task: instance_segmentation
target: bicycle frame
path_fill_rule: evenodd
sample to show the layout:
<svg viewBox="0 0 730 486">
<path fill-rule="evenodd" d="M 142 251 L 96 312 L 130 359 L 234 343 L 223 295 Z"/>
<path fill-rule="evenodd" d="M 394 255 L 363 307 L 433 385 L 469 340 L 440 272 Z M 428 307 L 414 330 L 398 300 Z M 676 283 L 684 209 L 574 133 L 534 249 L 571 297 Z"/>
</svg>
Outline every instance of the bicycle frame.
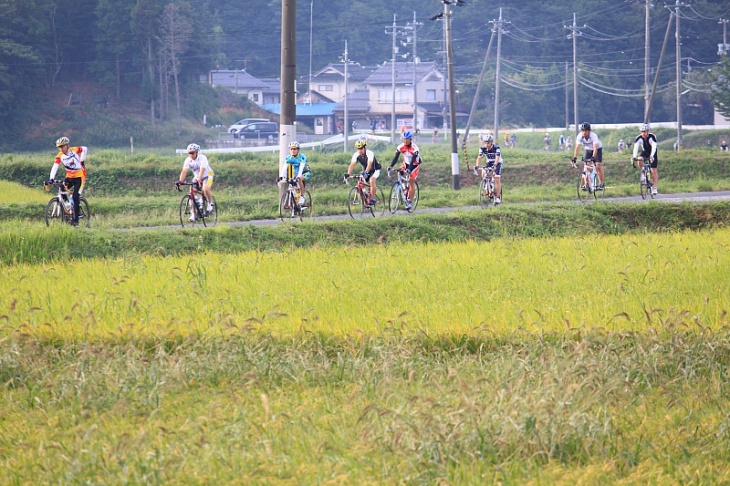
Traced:
<svg viewBox="0 0 730 486">
<path fill-rule="evenodd" d="M 474 170 L 476 175 L 481 177 L 481 181 L 479 185 L 479 192 L 480 206 L 485 208 L 494 202 L 496 196 L 495 191 L 495 168 L 490 166 L 485 166 Z M 481 170 L 481 174 L 477 173 Z"/>
<path fill-rule="evenodd" d="M 397 169 L 398 176 L 396 180 L 391 187 L 388 203 L 389 207 L 389 211 L 393 214 L 398 210 L 401 205 L 409 212 L 415 211 L 419 200 L 419 190 L 417 182 L 411 179 L 411 174 L 402 168 Z M 411 195 L 411 183 L 413 183 L 414 190 Z M 407 205 L 410 200 L 410 207 Z"/>
<path fill-rule="evenodd" d="M 642 199 L 646 199 L 648 195 L 652 200 L 655 196 L 652 190 L 653 186 L 653 178 L 651 168 L 651 163 L 647 160 L 640 156 L 637 160 L 642 164 L 640 171 L 643 176 L 643 180 L 640 184 L 640 192 Z"/>
<path fill-rule="evenodd" d="M 281 220 L 283 221 L 297 217 L 301 220 L 312 215 L 312 203 L 311 194 L 306 190 L 300 195 L 305 197 L 305 203 L 299 204 L 298 185 L 297 178 L 278 178 L 277 182 L 285 181 L 287 184 L 287 188 L 281 196 L 279 211 Z"/>
<path fill-rule="evenodd" d="M 209 201 L 202 188 L 199 190 L 195 189 L 195 182 L 184 182 L 182 183 L 176 183 L 177 190 L 182 192 L 181 186 L 190 186 L 188 194 L 184 196 L 180 204 L 180 222 L 184 228 L 186 221 L 186 216 L 191 214 L 195 215 L 195 221 L 190 223 L 194 225 L 198 221 L 202 222 L 203 226 L 207 226 L 206 219 L 212 217 L 214 226 L 217 222 L 217 205 L 214 198 Z M 208 214 L 206 208 L 209 203 L 213 206 L 212 213 Z M 196 202 L 196 196 L 200 195 L 200 207 Z M 189 207 L 189 212 L 183 207 L 185 206 Z"/>
<path fill-rule="evenodd" d="M 377 187 L 378 195 L 371 195 L 369 182 L 361 174 L 357 176 L 357 182 L 348 195 L 348 211 L 353 219 L 357 213 L 361 218 L 367 213 L 375 217 L 376 213 L 384 214 L 385 210 L 385 201 L 381 187 Z M 378 209 L 368 204 L 372 197 L 381 199 L 376 203 L 381 207 Z M 349 177 L 346 182 L 349 184 Z M 355 177 L 350 175 L 350 178 Z"/>
<path fill-rule="evenodd" d="M 74 206 L 71 200 L 73 194 L 65 184 L 65 180 L 54 180 L 52 185 L 58 189 L 57 195 L 52 198 L 47 204 L 45 212 L 46 226 L 50 226 L 52 221 L 56 220 L 65 223 L 70 223 L 75 219 Z M 79 217 L 76 219 L 84 218 L 85 222 L 83 226 L 90 227 L 90 212 L 88 207 L 88 203 L 83 196 L 79 196 Z"/>
</svg>

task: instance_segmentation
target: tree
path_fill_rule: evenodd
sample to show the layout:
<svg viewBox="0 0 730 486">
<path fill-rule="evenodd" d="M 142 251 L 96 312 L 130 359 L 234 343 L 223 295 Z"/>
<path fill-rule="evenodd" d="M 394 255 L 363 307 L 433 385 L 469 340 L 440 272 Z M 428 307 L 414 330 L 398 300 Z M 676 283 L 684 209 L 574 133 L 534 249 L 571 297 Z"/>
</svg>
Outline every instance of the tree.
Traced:
<svg viewBox="0 0 730 486">
<path fill-rule="evenodd" d="M 160 25 L 160 57 L 164 61 L 162 66 L 166 71 L 164 76 L 172 76 L 174 82 L 177 116 L 178 132 L 182 131 L 181 103 L 179 77 L 180 69 L 180 57 L 188 48 L 193 26 L 192 21 L 192 10 L 188 2 L 174 2 L 164 7 Z"/>
<path fill-rule="evenodd" d="M 711 86 L 711 97 L 714 105 L 718 112 L 727 118 L 730 118 L 730 57 L 725 56 L 721 64 L 713 71 L 716 76 L 714 81 Z"/>
</svg>

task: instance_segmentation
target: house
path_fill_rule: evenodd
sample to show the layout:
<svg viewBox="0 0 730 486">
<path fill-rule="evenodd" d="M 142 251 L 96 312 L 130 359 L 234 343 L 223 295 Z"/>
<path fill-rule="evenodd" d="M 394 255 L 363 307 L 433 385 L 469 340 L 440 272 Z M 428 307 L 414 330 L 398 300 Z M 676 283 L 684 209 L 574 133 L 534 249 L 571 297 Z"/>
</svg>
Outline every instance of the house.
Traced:
<svg viewBox="0 0 730 486">
<path fill-rule="evenodd" d="M 404 125 L 413 127 L 414 99 L 417 95 L 417 126 L 422 129 L 436 126 L 440 127 L 443 123 L 442 115 L 445 96 L 445 77 L 436 67 L 435 62 L 422 62 L 418 63 L 408 62 L 396 62 L 394 71 L 392 62 L 385 62 L 362 82 L 368 91 L 369 107 L 369 115 L 371 119 L 376 118 L 385 119 L 389 130 L 393 109 L 393 82 L 395 82 L 395 105 L 396 127 Z M 416 83 L 416 88 L 414 91 L 414 78 Z"/>
<path fill-rule="evenodd" d="M 344 63 L 331 63 L 312 75 L 311 84 L 308 88 L 307 92 L 302 95 L 300 102 L 306 102 L 317 103 L 316 99 L 327 100 L 324 102 L 340 102 L 344 100 L 345 88 L 345 67 Z M 349 63 L 347 67 L 348 80 L 347 85 L 348 92 L 351 93 L 355 90 L 363 87 L 363 81 L 376 69 L 372 67 L 364 67 L 357 63 Z M 309 84 L 309 78 L 304 76 L 299 79 L 299 84 L 303 86 Z"/>
<path fill-rule="evenodd" d="M 249 74 L 244 70 L 214 70 L 209 73 L 208 83 L 212 86 L 229 89 L 235 93 L 246 96 L 249 100 L 258 105 L 264 104 L 264 92 L 270 93 L 271 86 Z"/>
</svg>

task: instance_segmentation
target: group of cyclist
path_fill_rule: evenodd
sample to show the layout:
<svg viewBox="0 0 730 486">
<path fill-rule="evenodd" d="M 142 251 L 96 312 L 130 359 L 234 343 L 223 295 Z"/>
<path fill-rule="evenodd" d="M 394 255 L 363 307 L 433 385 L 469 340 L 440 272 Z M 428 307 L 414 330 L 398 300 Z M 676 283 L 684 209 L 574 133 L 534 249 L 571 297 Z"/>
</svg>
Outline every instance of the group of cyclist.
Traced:
<svg viewBox="0 0 730 486">
<path fill-rule="evenodd" d="M 580 125 L 581 133 L 578 137 L 572 160 L 572 164 L 575 168 L 579 151 L 583 146 L 584 152 L 584 164 L 596 170 L 599 184 L 596 189 L 601 190 L 605 188 L 605 181 L 602 157 L 603 145 L 599 138 L 591 129 L 590 123 L 585 122 Z M 650 130 L 649 124 L 643 123 L 640 127 L 640 133 L 636 138 L 633 145 L 632 164 L 638 162 L 640 171 L 645 161 L 650 164 L 653 185 L 652 190 L 653 195 L 657 195 L 658 173 L 657 138 Z M 640 176 L 643 184 L 643 171 Z"/>
<path fill-rule="evenodd" d="M 360 176 L 369 184 L 371 197 L 367 204 L 372 207 L 379 202 L 375 196 L 377 188 L 377 181 L 382 168 L 374 153 L 368 149 L 366 140 L 360 139 L 355 144 L 356 151 L 352 156 L 348 169 L 342 178 L 345 184 L 359 162 L 362 169 Z M 397 146 L 394 156 L 387 170 L 389 177 L 393 168 L 403 154 L 403 160 L 400 170 L 410 173 L 409 194 L 415 194 L 415 186 L 422 160 L 418 146 L 413 143 L 413 133 L 409 130 L 405 130 L 402 135 L 402 143 Z M 406 204 L 406 209 L 412 209 L 412 200 L 408 198 Z"/>
<path fill-rule="evenodd" d="M 56 140 L 55 144 L 59 151 L 55 158 L 46 187 L 52 185 L 60 165 L 64 166 L 66 172 L 64 183 L 72 191 L 74 210 L 73 224 L 78 226 L 79 202 L 87 177 L 85 161 L 88 150 L 85 146 L 71 146 L 68 138 L 64 136 Z M 202 190 L 208 201 L 207 212 L 212 213 L 212 189 L 214 173 L 206 156 L 200 153 L 200 146 L 194 142 L 187 146 L 187 154 L 177 184 L 183 184 L 188 171 L 193 171 L 196 190 Z M 571 164 L 576 168 L 578 154 L 582 147 L 584 151 L 584 166 L 595 168 L 598 179 L 598 190 L 605 188 L 605 182 L 602 157 L 603 153 L 603 144 L 592 129 L 590 123 L 585 122 L 580 125 L 581 133 L 577 138 Z M 346 183 L 359 163 L 361 170 L 360 174 L 369 185 L 371 197 L 367 204 L 373 206 L 379 203 L 376 198 L 377 183 L 382 167 L 373 152 L 367 148 L 367 140 L 361 139 L 355 142 L 356 151 L 352 155 L 349 167 L 343 178 Z M 657 195 L 658 173 L 657 137 L 650 131 L 650 125 L 645 123 L 640 126 L 640 133 L 636 138 L 633 145 L 632 163 L 638 162 L 638 169 L 643 169 L 643 163 L 650 163 L 653 195 Z M 403 160 L 399 170 L 410 174 L 409 194 L 415 194 L 415 183 L 423 161 L 418 147 L 413 141 L 413 133 L 406 129 L 387 170 L 389 176 L 402 154 Z M 490 167 L 493 171 L 495 190 L 495 204 L 500 204 L 502 191 L 501 176 L 503 160 L 499 145 L 495 144 L 493 135 L 489 134 L 483 137 L 483 144 L 477 157 L 475 171 L 483 177 Z M 300 144 L 295 141 L 289 144 L 289 153 L 285 159 L 287 166 L 287 178 L 297 180 L 300 197 L 299 203 L 304 204 L 304 181 L 309 179 L 311 175 L 306 156 L 300 152 Z M 190 222 L 195 222 L 195 211 L 190 216 Z M 410 209 L 412 202 L 408 200 L 405 209 Z"/>
</svg>

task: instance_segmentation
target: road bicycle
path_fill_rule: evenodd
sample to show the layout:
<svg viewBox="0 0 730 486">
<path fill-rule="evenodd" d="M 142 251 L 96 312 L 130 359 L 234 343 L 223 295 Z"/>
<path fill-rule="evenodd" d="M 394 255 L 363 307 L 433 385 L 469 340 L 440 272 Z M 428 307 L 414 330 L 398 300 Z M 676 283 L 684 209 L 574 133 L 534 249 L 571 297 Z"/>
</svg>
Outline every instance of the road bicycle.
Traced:
<svg viewBox="0 0 730 486">
<path fill-rule="evenodd" d="M 213 226 L 217 224 L 218 216 L 218 205 L 213 196 L 211 199 L 212 210 L 207 212 L 208 200 L 202 190 L 196 189 L 196 182 L 185 182 L 181 183 L 177 181 L 175 184 L 178 190 L 182 192 L 181 186 L 190 186 L 189 193 L 182 197 L 179 207 L 180 223 L 183 228 L 187 224 L 194 227 L 197 223 L 201 223 L 205 228 L 209 225 Z M 195 215 L 194 221 L 190 221 L 191 214 Z"/>
<path fill-rule="evenodd" d="M 385 200 L 382 189 L 378 186 L 376 204 L 371 203 L 370 187 L 369 182 L 366 181 L 364 176 L 361 174 L 357 176 L 350 175 L 345 181 L 349 184 L 349 178 L 357 177 L 357 184 L 349 191 L 347 204 L 349 214 L 353 219 L 362 218 L 368 215 L 373 217 L 385 214 Z"/>
<path fill-rule="evenodd" d="M 48 226 L 65 223 L 73 224 L 74 216 L 73 191 L 69 191 L 63 180 L 54 180 L 51 184 L 45 183 L 44 185 L 47 191 L 52 187 L 58 187 L 58 194 L 47 203 L 45 210 L 45 221 Z M 88 228 L 90 225 L 91 214 L 87 200 L 82 196 L 80 196 L 78 222 Z"/>
<path fill-rule="evenodd" d="M 495 201 L 495 197 L 499 197 L 502 198 L 502 191 L 500 188 L 500 194 L 496 195 L 495 191 L 494 176 L 494 167 L 489 166 L 485 167 L 474 167 L 474 175 L 482 177 L 479 187 L 479 193 L 480 207 L 486 208 L 492 205 L 496 205 Z M 482 174 L 479 173 L 481 170 Z"/>
<path fill-rule="evenodd" d="M 393 214 L 402 206 L 406 211 L 411 212 L 416 210 L 419 200 L 420 190 L 417 180 L 413 181 L 415 189 L 415 194 L 411 198 L 410 191 L 410 180 L 411 174 L 402 168 L 397 170 L 398 176 L 396 182 L 392 185 L 388 201 L 388 207 L 391 214 Z M 411 205 L 409 209 L 408 205 L 409 198 Z"/>
<path fill-rule="evenodd" d="M 299 192 L 297 178 L 288 178 L 279 177 L 276 182 L 286 181 L 287 187 L 280 199 L 279 210 L 279 214 L 282 221 L 290 220 L 298 217 L 301 221 L 312 216 L 312 198 L 310 192 L 305 189 L 304 194 L 304 202 L 299 203 Z"/>
<path fill-rule="evenodd" d="M 651 164 L 642 157 L 637 158 L 639 159 L 632 159 L 632 164 L 635 168 L 635 162 L 639 160 L 642 164 L 640 180 L 640 193 L 643 200 L 647 199 L 647 197 L 654 199 L 655 195 L 653 191 L 653 180 L 651 170 Z"/>
<path fill-rule="evenodd" d="M 583 167 L 577 181 L 577 191 L 578 199 L 582 202 L 586 202 L 591 195 L 596 199 L 599 197 L 603 198 L 605 194 L 605 188 L 600 188 L 596 165 L 594 161 L 584 159 L 583 157 L 579 160 L 583 163 Z M 577 164 L 573 163 L 573 168 L 577 168 Z"/>
</svg>

